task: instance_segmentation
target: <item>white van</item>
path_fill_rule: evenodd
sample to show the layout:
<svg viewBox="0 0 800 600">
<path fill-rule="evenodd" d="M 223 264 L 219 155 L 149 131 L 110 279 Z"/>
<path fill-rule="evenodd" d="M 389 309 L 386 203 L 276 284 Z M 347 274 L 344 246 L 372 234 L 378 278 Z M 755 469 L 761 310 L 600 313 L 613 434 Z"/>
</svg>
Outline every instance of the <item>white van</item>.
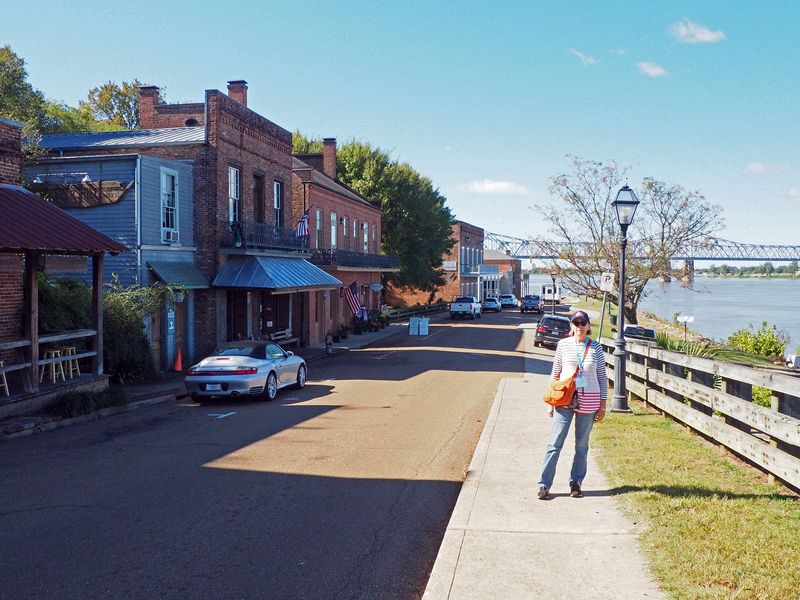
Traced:
<svg viewBox="0 0 800 600">
<path fill-rule="evenodd" d="M 561 300 L 561 295 L 562 291 L 561 286 L 557 284 L 555 287 L 551 284 L 541 284 L 541 291 L 540 295 L 544 303 L 551 303 L 560 304 Z"/>
</svg>

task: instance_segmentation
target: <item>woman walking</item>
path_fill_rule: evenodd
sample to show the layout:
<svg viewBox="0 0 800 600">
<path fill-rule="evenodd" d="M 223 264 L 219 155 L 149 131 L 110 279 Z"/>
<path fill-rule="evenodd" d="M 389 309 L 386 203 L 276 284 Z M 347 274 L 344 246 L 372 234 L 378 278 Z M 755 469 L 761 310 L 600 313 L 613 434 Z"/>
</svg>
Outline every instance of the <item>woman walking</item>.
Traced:
<svg viewBox="0 0 800 600">
<path fill-rule="evenodd" d="M 590 434 L 594 423 L 602 421 L 605 415 L 608 390 L 608 384 L 604 354 L 601 345 L 588 336 L 592 333 L 588 313 L 578 310 L 571 317 L 570 336 L 558 342 L 551 374 L 551 380 L 566 380 L 575 373 L 576 393 L 569 407 L 551 407 L 550 412 L 553 422 L 539 482 L 538 498 L 543 501 L 550 498 L 549 492 L 554 479 L 558 459 L 571 423 L 575 418 L 575 453 L 570 474 L 570 496 L 577 498 L 583 497 L 581 486 L 586 473 Z"/>
</svg>

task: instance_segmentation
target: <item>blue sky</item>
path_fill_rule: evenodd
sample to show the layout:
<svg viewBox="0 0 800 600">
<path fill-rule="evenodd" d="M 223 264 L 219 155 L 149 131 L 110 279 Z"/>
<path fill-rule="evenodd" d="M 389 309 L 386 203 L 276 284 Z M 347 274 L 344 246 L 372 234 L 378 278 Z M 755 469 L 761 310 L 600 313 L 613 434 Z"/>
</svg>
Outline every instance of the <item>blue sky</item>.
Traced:
<svg viewBox="0 0 800 600">
<path fill-rule="evenodd" d="M 30 82 L 52 99 L 75 105 L 99 82 L 136 79 L 165 87 L 168 101 L 202 101 L 204 89 L 225 89 L 227 79 L 247 79 L 250 107 L 289 130 L 346 141 L 355 138 L 375 144 L 432 179 L 457 217 L 497 233 L 519 237 L 540 236 L 547 230 L 532 206 L 553 202 L 548 190 L 550 178 L 568 168 L 567 154 L 630 165 L 631 184 L 647 176 L 702 191 L 710 201 L 721 206 L 727 226 L 720 236 L 743 242 L 800 244 L 800 46 L 796 29 L 800 19 L 800 2 L 568 2 L 224 2 L 23 2 L 0 0 L 0 44 L 8 44 L 26 60 Z"/>
</svg>

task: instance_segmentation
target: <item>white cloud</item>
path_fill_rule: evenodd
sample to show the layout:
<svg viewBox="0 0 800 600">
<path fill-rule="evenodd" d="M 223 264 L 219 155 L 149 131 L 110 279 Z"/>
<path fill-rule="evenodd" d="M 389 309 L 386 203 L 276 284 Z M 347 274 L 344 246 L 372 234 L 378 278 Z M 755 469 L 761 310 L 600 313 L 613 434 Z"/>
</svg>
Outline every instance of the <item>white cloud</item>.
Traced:
<svg viewBox="0 0 800 600">
<path fill-rule="evenodd" d="M 524 186 L 515 182 L 484 179 L 470 182 L 460 185 L 458 189 L 464 192 L 477 194 L 509 196 L 516 195 L 527 195 L 528 189 Z"/>
<path fill-rule="evenodd" d="M 792 188 L 787 191 L 786 196 L 787 199 L 797 202 L 800 202 L 800 189 L 796 188 Z"/>
<path fill-rule="evenodd" d="M 685 21 L 679 22 L 674 24 L 671 29 L 672 35 L 681 42 L 689 44 L 708 43 L 715 43 L 724 40 L 726 36 L 723 31 L 713 31 L 704 26 L 686 19 Z"/>
<path fill-rule="evenodd" d="M 616 48 L 610 50 L 610 53 L 615 55 L 622 56 L 626 55 L 627 54 L 627 50 L 623 48 Z"/>
<path fill-rule="evenodd" d="M 573 48 L 569 48 L 568 51 L 574 55 L 579 58 L 582 64 L 587 65 L 597 64 L 598 60 L 593 57 Z"/>
<path fill-rule="evenodd" d="M 637 66 L 641 72 L 650 77 L 662 77 L 668 75 L 667 70 L 655 63 L 651 62 L 637 62 Z"/>
<path fill-rule="evenodd" d="M 746 174 L 753 174 L 760 175 L 764 174 L 781 173 L 789 171 L 789 167 L 785 165 L 770 165 L 756 160 L 745 165 L 742 172 Z"/>
</svg>

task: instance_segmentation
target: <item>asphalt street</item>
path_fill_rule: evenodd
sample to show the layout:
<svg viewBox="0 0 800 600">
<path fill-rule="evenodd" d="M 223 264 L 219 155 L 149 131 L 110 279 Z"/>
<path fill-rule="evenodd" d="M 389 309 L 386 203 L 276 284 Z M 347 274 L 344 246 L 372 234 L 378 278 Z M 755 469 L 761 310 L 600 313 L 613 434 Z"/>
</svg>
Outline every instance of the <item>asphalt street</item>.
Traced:
<svg viewBox="0 0 800 600">
<path fill-rule="evenodd" d="M 304 390 L 282 390 L 274 403 L 250 401 L 178 402 L 0 444 L 0 598 L 199 598 L 408 599 L 421 597 L 463 480 L 501 378 L 522 376 L 524 351 L 519 323 L 536 321 L 535 316 L 511 311 L 465 322 L 432 322 L 429 337 L 394 335 L 364 349 L 333 355 L 310 364 L 309 383 Z"/>
</svg>

